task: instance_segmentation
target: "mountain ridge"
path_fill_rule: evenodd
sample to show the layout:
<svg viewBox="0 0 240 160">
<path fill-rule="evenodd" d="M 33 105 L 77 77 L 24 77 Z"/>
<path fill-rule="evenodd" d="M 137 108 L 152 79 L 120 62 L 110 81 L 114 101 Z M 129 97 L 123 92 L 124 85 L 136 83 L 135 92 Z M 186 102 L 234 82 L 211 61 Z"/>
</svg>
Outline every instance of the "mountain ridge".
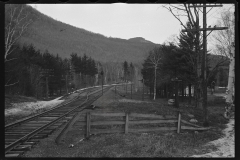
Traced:
<svg viewBox="0 0 240 160">
<path fill-rule="evenodd" d="M 154 47 L 160 45 L 149 41 L 141 37 L 136 37 L 128 39 L 115 38 L 109 37 L 80 28 L 55 20 L 48 16 L 43 14 L 30 6 L 27 6 L 28 11 L 31 13 L 31 17 L 35 19 L 35 20 L 28 29 L 26 34 L 21 38 L 21 44 L 32 44 L 43 53 L 46 50 L 53 54 L 58 55 L 63 58 L 69 58 L 71 53 L 76 53 L 81 56 L 85 54 L 93 58 L 93 59 L 105 62 L 109 61 L 116 62 L 130 61 L 136 63 L 142 63 L 149 51 Z"/>
<path fill-rule="evenodd" d="M 127 40 L 129 40 L 130 41 L 137 42 L 150 43 L 154 43 L 150 41 L 145 39 L 142 37 L 134 37 Z"/>
</svg>

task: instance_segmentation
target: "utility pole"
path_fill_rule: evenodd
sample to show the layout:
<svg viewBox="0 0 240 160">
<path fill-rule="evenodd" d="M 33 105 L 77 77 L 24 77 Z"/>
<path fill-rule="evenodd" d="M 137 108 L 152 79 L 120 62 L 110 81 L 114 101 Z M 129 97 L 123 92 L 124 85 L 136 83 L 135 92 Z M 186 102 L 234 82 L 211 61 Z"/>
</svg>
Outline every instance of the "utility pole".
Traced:
<svg viewBox="0 0 240 160">
<path fill-rule="evenodd" d="M 208 119 L 207 102 L 207 87 L 206 67 L 206 63 L 207 45 L 207 31 L 211 31 L 208 35 L 214 30 L 221 30 L 228 29 L 228 27 L 213 27 L 215 28 L 208 27 L 207 29 L 207 20 L 206 15 L 207 15 L 206 11 L 206 7 L 222 7 L 222 5 L 206 5 L 206 3 L 202 4 L 204 5 L 200 5 L 190 6 L 191 7 L 203 7 L 203 28 L 193 29 L 185 29 L 181 31 L 185 32 L 198 31 L 203 31 L 203 48 L 201 69 L 202 81 L 202 89 L 203 93 L 202 97 L 203 99 L 202 103 L 204 111 L 204 125 L 206 126 L 210 125 L 208 123 Z"/>
<path fill-rule="evenodd" d="M 206 30 L 205 30 L 207 25 L 206 14 L 206 4 L 203 4 L 203 30 L 204 28 L 203 35 L 203 47 L 202 64 L 201 70 L 202 80 L 202 95 L 203 93 L 202 98 L 203 98 L 202 105 L 204 109 L 204 122 L 207 127 L 208 125 L 208 119 L 207 102 L 207 87 L 206 82 L 207 84 L 206 79 L 206 65 L 207 61 L 206 63 L 207 46 L 207 39 Z"/>
</svg>

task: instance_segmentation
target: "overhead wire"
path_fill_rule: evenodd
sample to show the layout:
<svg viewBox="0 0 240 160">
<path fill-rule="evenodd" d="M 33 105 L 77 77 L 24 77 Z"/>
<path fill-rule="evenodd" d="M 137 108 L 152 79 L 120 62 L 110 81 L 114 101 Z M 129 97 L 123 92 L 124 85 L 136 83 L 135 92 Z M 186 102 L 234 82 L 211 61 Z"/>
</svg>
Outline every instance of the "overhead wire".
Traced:
<svg viewBox="0 0 240 160">
<path fill-rule="evenodd" d="M 219 9 L 221 9 L 221 7 L 220 7 L 216 9 L 211 15 L 207 16 L 207 19 L 211 17 L 211 16 L 216 14 Z"/>
<path fill-rule="evenodd" d="M 213 8 L 212 6 L 211 9 L 207 11 L 207 13 L 211 11 Z"/>
<path fill-rule="evenodd" d="M 223 11 L 224 9 L 222 8 L 218 8 L 222 10 L 218 11 L 217 13 L 217 9 L 214 13 L 216 14 L 210 14 L 212 15 L 208 17 L 209 19 L 207 20 L 212 20 L 213 18 L 221 20 L 223 18 L 219 17 L 216 17 L 216 15 L 220 13 L 220 11 Z M 229 11 L 232 7 L 233 7 L 235 6 L 231 6 L 229 7 L 227 8 L 229 9 L 225 9 L 225 10 Z M 211 18 L 210 19 L 210 17 L 211 17 Z"/>
</svg>

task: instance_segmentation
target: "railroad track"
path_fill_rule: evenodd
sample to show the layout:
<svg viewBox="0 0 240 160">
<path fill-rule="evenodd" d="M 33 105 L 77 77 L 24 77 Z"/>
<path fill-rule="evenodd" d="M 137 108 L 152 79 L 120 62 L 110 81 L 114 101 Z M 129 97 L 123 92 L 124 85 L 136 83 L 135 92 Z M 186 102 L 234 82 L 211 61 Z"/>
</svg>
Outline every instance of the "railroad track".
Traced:
<svg viewBox="0 0 240 160">
<path fill-rule="evenodd" d="M 59 105 L 49 110 L 39 114 L 35 115 L 5 126 L 5 157 L 17 157 L 21 155 L 26 151 L 31 149 L 33 145 L 34 145 L 42 139 L 48 137 L 52 133 L 58 128 L 72 119 L 77 112 L 81 112 L 83 110 L 91 104 L 97 99 L 102 96 L 102 89 L 91 88 L 91 89 L 82 92 L 75 98 L 71 101 L 67 103 Z M 103 88 L 105 93 L 111 86 Z M 86 96 L 82 96 L 80 95 L 86 93 Z"/>
</svg>

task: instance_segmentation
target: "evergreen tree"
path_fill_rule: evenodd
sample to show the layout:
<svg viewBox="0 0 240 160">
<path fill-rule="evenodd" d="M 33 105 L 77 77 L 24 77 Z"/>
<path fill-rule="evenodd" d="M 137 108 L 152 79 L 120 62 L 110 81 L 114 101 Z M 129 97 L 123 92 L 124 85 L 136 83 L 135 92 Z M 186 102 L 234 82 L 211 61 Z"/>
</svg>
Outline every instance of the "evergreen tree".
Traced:
<svg viewBox="0 0 240 160">
<path fill-rule="evenodd" d="M 195 103 L 196 108 L 198 105 L 198 100 L 201 95 L 200 94 L 200 79 L 201 75 L 200 71 L 201 65 L 201 55 L 202 45 L 199 39 L 196 38 L 199 36 L 199 32 L 180 32 L 180 36 L 179 41 L 180 52 L 182 53 L 183 57 L 185 60 L 184 71 L 185 69 L 185 74 L 182 78 L 187 84 L 188 82 L 189 90 L 190 92 L 191 85 L 194 85 L 194 89 Z M 185 25 L 188 29 L 192 29 L 192 28 L 189 22 Z M 189 94 L 189 103 L 191 103 L 191 94 Z"/>
<path fill-rule="evenodd" d="M 82 58 L 82 70 L 83 68 L 82 73 L 85 75 L 87 75 L 87 68 L 88 58 L 85 53 Z"/>
<path fill-rule="evenodd" d="M 131 61 L 130 66 L 130 76 L 131 82 L 133 80 L 134 74 L 134 67 Z"/>
<path fill-rule="evenodd" d="M 128 80 L 129 70 L 128 62 L 126 61 L 125 60 L 123 64 L 124 76 L 124 80 L 127 81 Z"/>
<path fill-rule="evenodd" d="M 154 82 L 154 68 L 150 65 L 149 61 L 150 62 L 149 56 L 148 58 L 144 60 L 143 67 L 141 71 L 144 81 L 144 85 L 148 86 L 148 88 L 149 86 L 151 91 L 153 90 Z"/>
<path fill-rule="evenodd" d="M 195 84 L 196 80 L 198 77 L 198 71 L 199 73 L 198 66 L 199 65 L 198 63 L 200 60 L 200 56 L 196 51 L 196 45 L 195 41 L 196 41 L 195 37 L 197 33 L 192 33 L 192 34 L 188 32 L 180 32 L 179 41 L 179 52 L 181 53 L 183 60 L 184 58 L 183 64 L 184 64 L 182 68 L 183 70 L 183 72 L 187 73 L 181 78 L 183 79 L 189 83 L 191 84 Z M 191 26 L 189 22 L 186 25 L 188 29 L 191 29 Z"/>
</svg>

